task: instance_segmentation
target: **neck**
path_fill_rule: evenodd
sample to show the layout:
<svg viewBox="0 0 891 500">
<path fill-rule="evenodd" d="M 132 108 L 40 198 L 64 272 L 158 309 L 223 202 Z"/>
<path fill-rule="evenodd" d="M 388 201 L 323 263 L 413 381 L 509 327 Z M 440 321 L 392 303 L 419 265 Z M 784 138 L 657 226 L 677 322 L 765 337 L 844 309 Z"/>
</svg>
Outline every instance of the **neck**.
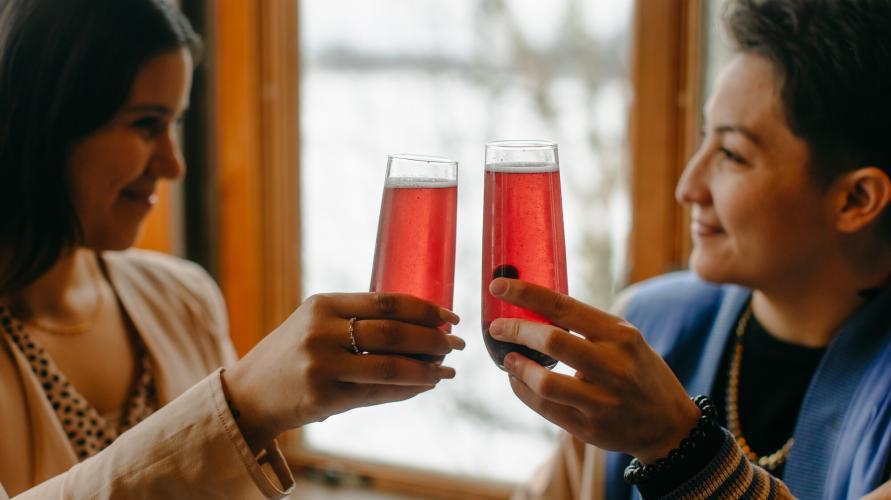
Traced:
<svg viewBox="0 0 891 500">
<path fill-rule="evenodd" d="M 784 341 L 810 347 L 821 347 L 829 344 L 845 321 L 859 308 L 870 299 L 860 292 L 870 289 L 885 286 L 891 273 L 886 267 L 880 272 L 862 272 L 842 267 L 834 268 L 826 266 L 817 273 L 797 279 L 787 279 L 773 287 L 760 287 L 754 291 L 752 305 L 754 314 L 762 325 L 774 336 Z"/>
<path fill-rule="evenodd" d="M 92 250 L 80 248 L 62 254 L 49 270 L 32 283 L 17 292 L 9 298 L 10 305 L 15 315 L 24 320 L 39 318 L 62 324 L 79 322 L 91 311 L 95 310 L 100 291 L 101 282 L 98 278 L 96 256 Z"/>
</svg>

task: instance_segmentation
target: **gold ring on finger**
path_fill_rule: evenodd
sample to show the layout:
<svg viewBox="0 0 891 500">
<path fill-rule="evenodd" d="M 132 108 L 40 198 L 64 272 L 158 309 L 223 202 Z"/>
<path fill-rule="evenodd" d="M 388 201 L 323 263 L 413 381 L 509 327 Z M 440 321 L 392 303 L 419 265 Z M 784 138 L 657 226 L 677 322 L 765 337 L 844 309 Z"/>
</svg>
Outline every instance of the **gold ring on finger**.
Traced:
<svg viewBox="0 0 891 500">
<path fill-rule="evenodd" d="M 357 342 L 355 336 L 355 330 L 354 325 L 357 319 L 356 317 L 350 317 L 348 327 L 348 332 L 351 344 L 352 349 L 355 354 L 360 354 L 361 352 L 358 347 Z"/>
</svg>

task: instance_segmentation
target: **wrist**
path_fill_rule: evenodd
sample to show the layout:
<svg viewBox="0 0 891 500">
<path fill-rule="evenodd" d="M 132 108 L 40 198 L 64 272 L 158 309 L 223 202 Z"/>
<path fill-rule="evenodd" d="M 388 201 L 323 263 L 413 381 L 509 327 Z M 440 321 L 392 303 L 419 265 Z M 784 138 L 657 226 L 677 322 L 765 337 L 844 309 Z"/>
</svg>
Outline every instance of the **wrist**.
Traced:
<svg viewBox="0 0 891 500">
<path fill-rule="evenodd" d="M 672 490 L 702 469 L 718 452 L 725 440 L 724 432 L 717 423 L 717 412 L 709 397 L 699 395 L 692 400 L 700 414 L 695 425 L 676 447 L 663 456 L 646 465 L 637 458 L 633 459 L 624 472 L 625 481 L 638 486 L 642 493 L 648 493 L 643 497 L 662 496 L 652 494 L 655 490 L 664 493 Z"/>
<path fill-rule="evenodd" d="M 269 446 L 278 433 L 271 429 L 266 425 L 261 413 L 249 398 L 250 391 L 246 391 L 241 387 L 242 379 L 238 374 L 237 365 L 229 369 L 223 369 L 221 373 L 222 386 L 225 398 L 230 411 L 244 439 L 255 456 Z"/>
<path fill-rule="evenodd" d="M 686 399 L 676 412 L 674 422 L 662 436 L 656 441 L 645 449 L 631 454 L 643 464 L 649 464 L 653 463 L 660 458 L 666 457 L 672 450 L 676 448 L 681 441 L 688 436 L 690 432 L 697 424 L 702 414 L 700 410 L 692 399 Z"/>
</svg>

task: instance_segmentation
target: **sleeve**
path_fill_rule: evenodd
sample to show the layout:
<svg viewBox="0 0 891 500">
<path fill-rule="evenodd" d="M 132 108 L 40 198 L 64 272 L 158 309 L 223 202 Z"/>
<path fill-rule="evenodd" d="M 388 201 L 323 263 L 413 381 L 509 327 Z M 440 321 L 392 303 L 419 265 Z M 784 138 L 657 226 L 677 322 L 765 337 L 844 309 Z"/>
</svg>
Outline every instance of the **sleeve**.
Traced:
<svg viewBox="0 0 891 500">
<path fill-rule="evenodd" d="M 122 435 L 108 448 L 61 474 L 16 496 L 13 500 L 48 499 L 82 499 L 217 498 L 282 498 L 293 490 L 294 480 L 278 447 L 274 445 L 262 452 L 259 459 L 253 455 L 241 434 L 225 400 L 221 378 L 221 370 L 217 370 L 144 421 Z M 8 498 L 0 486 L 0 500 Z"/>
<path fill-rule="evenodd" d="M 718 452 L 702 470 L 670 493 L 656 497 L 648 495 L 644 492 L 644 498 L 656 498 L 694 500 L 717 498 L 775 499 L 784 500 L 794 498 L 784 483 L 770 474 L 764 469 L 753 464 L 747 459 L 731 434 L 723 428 L 724 442 Z"/>
<path fill-rule="evenodd" d="M 602 498 L 603 468 L 595 465 L 596 461 L 602 458 L 602 451 L 563 432 L 557 448 L 549 460 L 540 466 L 527 481 L 519 486 L 512 494 L 511 500 L 598 500 Z"/>
</svg>

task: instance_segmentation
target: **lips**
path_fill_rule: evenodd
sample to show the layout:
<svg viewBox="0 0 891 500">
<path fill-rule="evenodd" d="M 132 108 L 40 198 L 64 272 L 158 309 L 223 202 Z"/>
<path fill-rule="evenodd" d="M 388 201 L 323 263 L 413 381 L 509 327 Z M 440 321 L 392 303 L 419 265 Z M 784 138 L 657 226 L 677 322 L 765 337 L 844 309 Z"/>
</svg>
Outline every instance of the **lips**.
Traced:
<svg viewBox="0 0 891 500">
<path fill-rule="evenodd" d="M 154 193 L 154 189 L 125 189 L 120 194 L 121 198 L 130 201 L 141 203 L 152 206 L 157 202 L 158 196 Z"/>
<path fill-rule="evenodd" d="M 719 235 L 724 233 L 723 228 L 719 225 L 705 221 L 701 219 L 693 219 L 691 225 L 691 231 L 696 235 L 705 237 Z"/>
</svg>

